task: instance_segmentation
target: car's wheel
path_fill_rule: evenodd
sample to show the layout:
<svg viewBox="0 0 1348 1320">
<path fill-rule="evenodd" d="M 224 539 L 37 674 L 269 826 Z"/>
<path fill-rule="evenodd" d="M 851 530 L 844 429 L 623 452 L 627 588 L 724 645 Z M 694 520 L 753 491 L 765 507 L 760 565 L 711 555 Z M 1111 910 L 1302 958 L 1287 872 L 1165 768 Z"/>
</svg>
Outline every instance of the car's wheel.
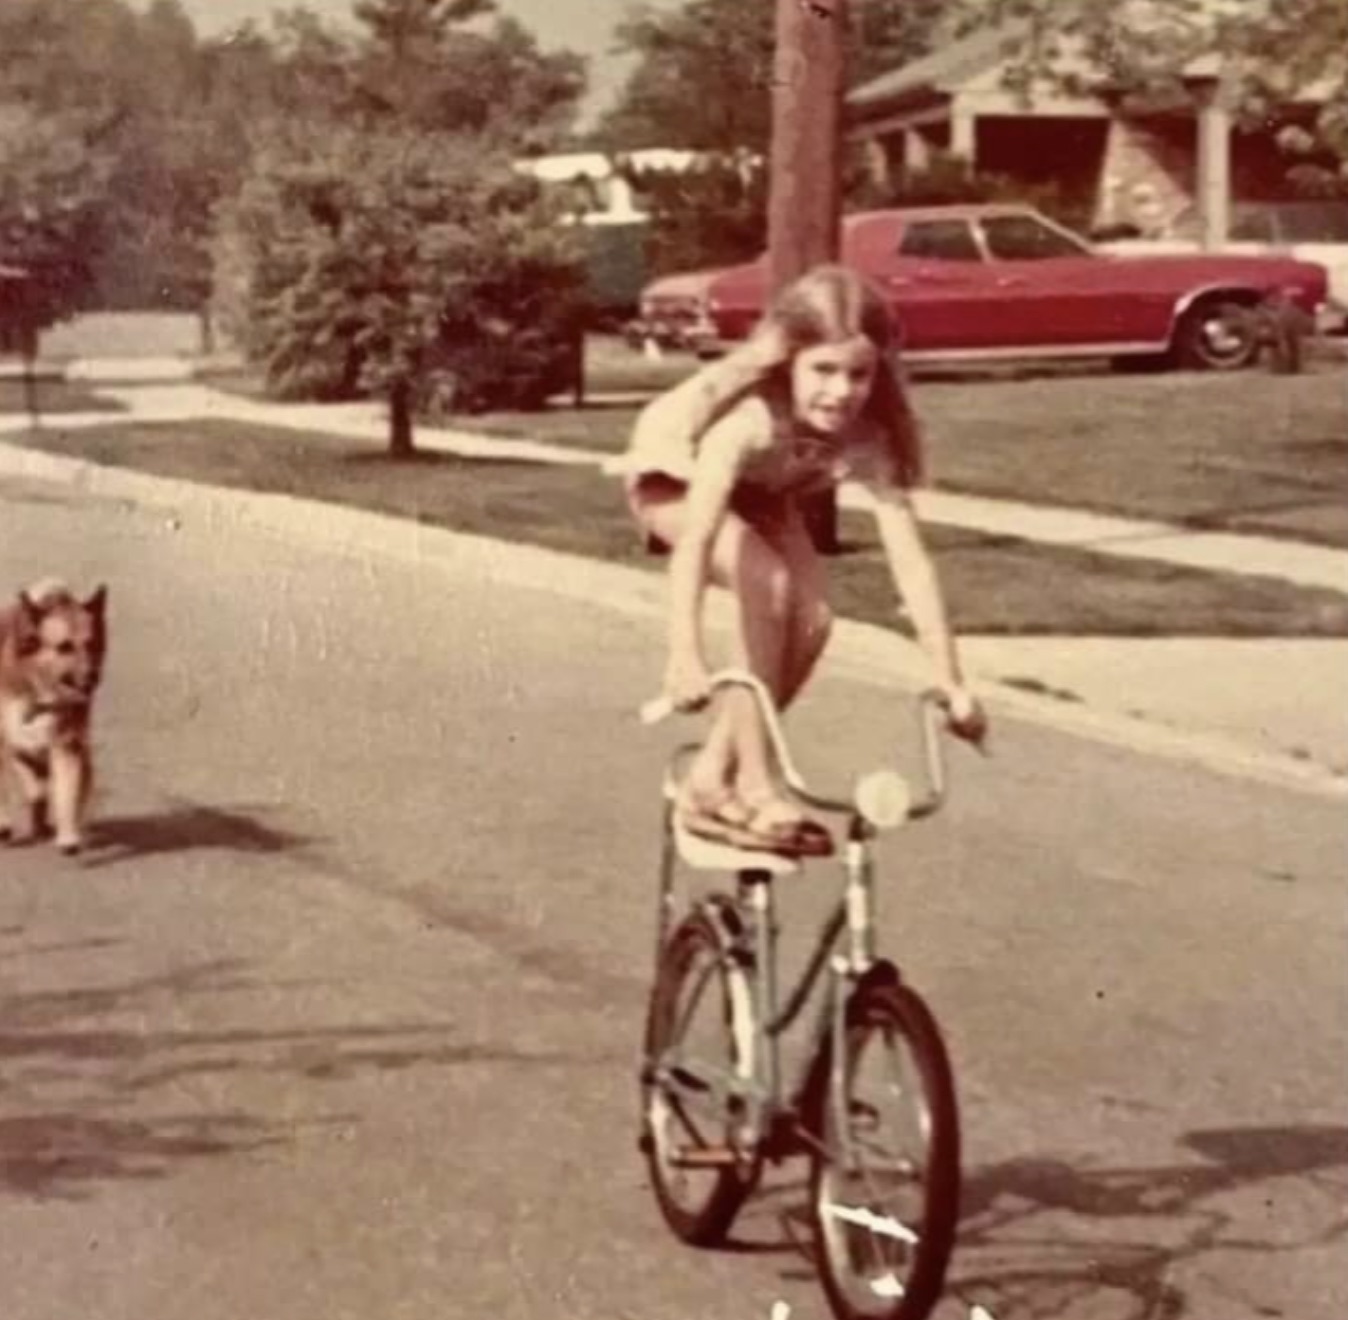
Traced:
<svg viewBox="0 0 1348 1320">
<path fill-rule="evenodd" d="M 1175 335 L 1173 354 L 1178 365 L 1191 369 L 1228 371 L 1243 369 L 1255 361 L 1260 350 L 1260 331 L 1254 307 L 1233 297 L 1216 296 L 1200 300 L 1183 315 Z"/>
</svg>

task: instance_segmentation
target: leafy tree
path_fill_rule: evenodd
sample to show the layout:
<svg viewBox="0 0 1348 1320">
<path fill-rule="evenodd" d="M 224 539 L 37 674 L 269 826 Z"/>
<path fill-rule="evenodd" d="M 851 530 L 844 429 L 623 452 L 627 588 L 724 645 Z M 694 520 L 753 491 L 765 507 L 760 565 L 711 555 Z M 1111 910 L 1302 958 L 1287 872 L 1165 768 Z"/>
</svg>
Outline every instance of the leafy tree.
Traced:
<svg viewBox="0 0 1348 1320">
<path fill-rule="evenodd" d="M 679 10 L 640 8 L 618 30 L 618 46 L 638 60 L 615 105 L 601 121 L 594 138 L 609 147 L 623 150 L 659 146 L 711 151 L 745 150 L 766 153 L 770 141 L 775 19 L 774 0 L 692 0 Z M 848 81 L 856 84 L 927 54 L 964 12 L 965 0 L 853 0 Z"/>
<path fill-rule="evenodd" d="M 1287 141 L 1312 176 L 1324 183 L 1336 172 L 1348 184 L 1348 4 L 1343 0 L 1266 0 L 1262 3 L 1217 4 L 1210 0 L 1078 0 L 992 0 L 990 20 L 1023 23 L 1028 39 L 1012 79 L 1023 84 L 1033 77 L 1063 78 L 1061 57 L 1065 40 L 1079 43 L 1094 66 L 1104 70 L 1135 106 L 1186 102 L 1191 94 L 1185 76 L 1197 67 L 1224 70 L 1237 107 L 1252 122 L 1275 122 L 1289 99 L 1316 84 L 1327 99 L 1306 133 L 1298 134 L 1290 123 Z"/>
<path fill-rule="evenodd" d="M 3 316 L 33 335 L 78 311 L 85 304 L 94 281 L 94 264 L 102 239 L 102 202 L 112 167 L 112 157 L 82 135 L 78 123 L 40 116 L 12 106 L 0 108 L 0 264 L 23 271 L 26 277 L 20 285 L 9 287 Z"/>
<path fill-rule="evenodd" d="M 738 156 L 709 156 L 688 170 L 641 169 L 620 162 L 620 169 L 632 181 L 651 220 L 645 260 L 653 272 L 662 273 L 735 263 L 751 259 L 765 248 L 768 180 L 765 160 L 742 154 Z"/>
<path fill-rule="evenodd" d="M 241 342 L 281 392 L 332 397 L 364 391 L 390 400 L 390 454 L 401 457 L 413 453 L 412 417 L 421 409 L 487 406 L 503 397 L 536 401 L 558 385 L 559 359 L 567 349 L 575 274 L 559 230 L 540 213 L 536 186 L 514 171 L 506 154 L 486 152 L 479 137 L 436 135 L 394 124 L 376 128 L 329 125 L 296 127 L 261 152 L 236 200 L 225 209 L 220 245 L 223 308 Z"/>
<path fill-rule="evenodd" d="M 97 277 L 97 262 L 107 240 L 105 197 L 114 171 L 116 139 L 124 112 L 124 89 L 103 68 L 115 68 L 134 25 L 129 11 L 84 0 L 52 5 L 38 0 L 8 0 L 0 9 L 0 201 L 0 264 L 27 272 L 23 284 L 6 284 L 6 319 L 22 325 L 26 339 L 79 310 L 91 296 Z M 83 24 L 84 41 L 76 40 Z"/>
<path fill-rule="evenodd" d="M 625 170 L 641 190 L 652 221 L 647 257 L 652 270 L 662 272 L 748 260 L 762 251 L 766 242 L 767 161 L 771 138 L 775 23 L 774 0 L 694 0 L 677 10 L 641 8 L 619 28 L 619 45 L 637 58 L 636 66 L 616 102 L 591 135 L 591 145 L 619 155 L 646 147 L 684 148 L 707 153 L 697 168 L 687 171 Z M 954 28 L 965 9 L 964 0 L 852 0 L 848 81 L 856 84 L 928 53 L 943 33 Z"/>
<path fill-rule="evenodd" d="M 511 143 L 516 151 L 546 150 L 569 129 L 585 84 L 584 61 L 572 52 L 543 53 L 533 35 L 515 20 L 496 16 L 494 0 L 359 0 L 353 12 L 365 29 L 352 62 L 354 105 L 375 121 L 388 117 L 433 131 L 478 132 Z"/>
</svg>

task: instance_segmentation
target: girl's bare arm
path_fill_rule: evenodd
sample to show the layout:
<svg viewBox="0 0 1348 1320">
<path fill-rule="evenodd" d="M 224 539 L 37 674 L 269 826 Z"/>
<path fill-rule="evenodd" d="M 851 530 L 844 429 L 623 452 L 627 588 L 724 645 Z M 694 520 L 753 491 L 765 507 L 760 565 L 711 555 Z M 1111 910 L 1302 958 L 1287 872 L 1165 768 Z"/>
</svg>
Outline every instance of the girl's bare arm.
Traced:
<svg viewBox="0 0 1348 1320">
<path fill-rule="evenodd" d="M 984 722 L 981 710 L 966 690 L 956 648 L 937 574 L 924 542 L 907 492 L 899 486 L 872 487 L 875 519 L 896 589 L 907 607 L 919 641 L 930 658 L 939 684 L 951 698 L 951 716 L 958 730 L 970 737 L 981 738 Z"/>
</svg>

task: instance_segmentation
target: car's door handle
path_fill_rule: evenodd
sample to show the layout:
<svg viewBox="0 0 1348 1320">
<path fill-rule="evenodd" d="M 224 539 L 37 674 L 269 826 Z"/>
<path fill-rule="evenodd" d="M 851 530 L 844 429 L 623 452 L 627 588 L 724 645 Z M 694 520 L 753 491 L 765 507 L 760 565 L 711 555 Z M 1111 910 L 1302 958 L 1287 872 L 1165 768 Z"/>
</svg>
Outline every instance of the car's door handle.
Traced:
<svg viewBox="0 0 1348 1320">
<path fill-rule="evenodd" d="M 997 279 L 995 287 L 1002 288 L 1022 287 L 1027 283 L 1023 277 L 1015 276 L 1004 276 Z"/>
</svg>

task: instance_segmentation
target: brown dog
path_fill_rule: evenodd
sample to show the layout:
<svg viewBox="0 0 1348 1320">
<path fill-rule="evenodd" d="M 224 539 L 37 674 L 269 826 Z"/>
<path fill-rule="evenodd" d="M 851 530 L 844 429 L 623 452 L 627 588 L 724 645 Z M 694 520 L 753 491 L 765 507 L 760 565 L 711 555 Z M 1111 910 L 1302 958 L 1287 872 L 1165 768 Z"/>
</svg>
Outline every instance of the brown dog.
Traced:
<svg viewBox="0 0 1348 1320">
<path fill-rule="evenodd" d="M 87 601 L 78 601 L 65 585 L 49 580 L 19 593 L 16 602 L 0 611 L 0 787 L 0 838 L 26 843 L 54 832 L 57 845 L 66 854 L 77 852 L 83 843 L 83 821 L 92 785 L 91 713 L 106 650 L 106 588 L 101 586 Z M 6 792 L 17 813 L 10 820 L 3 809 Z"/>
</svg>

